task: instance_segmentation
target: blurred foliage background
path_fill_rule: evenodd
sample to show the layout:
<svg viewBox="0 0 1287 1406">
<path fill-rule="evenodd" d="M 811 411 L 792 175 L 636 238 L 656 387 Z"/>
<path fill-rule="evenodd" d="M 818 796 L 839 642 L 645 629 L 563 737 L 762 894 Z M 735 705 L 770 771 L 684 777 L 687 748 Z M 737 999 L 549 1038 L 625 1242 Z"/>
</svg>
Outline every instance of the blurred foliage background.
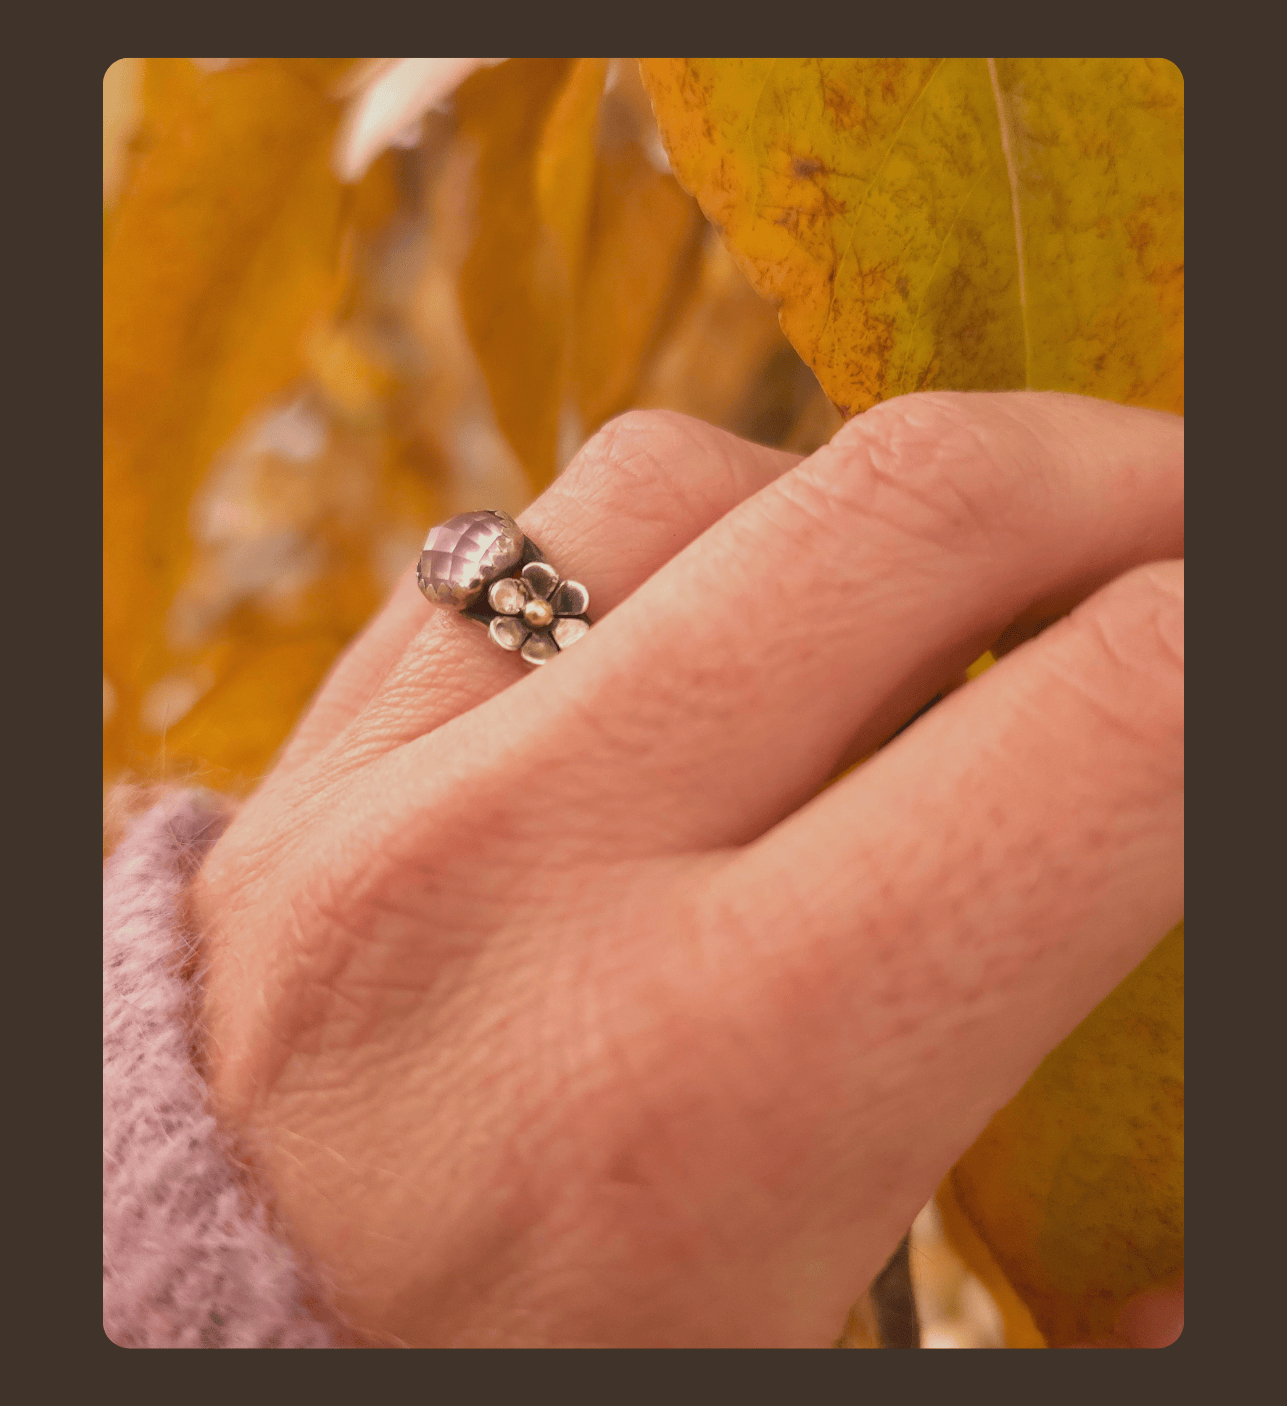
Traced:
<svg viewBox="0 0 1287 1406">
<path fill-rule="evenodd" d="M 354 181 L 341 180 L 346 116 L 388 69 L 386 61 L 122 59 L 104 82 L 105 436 L 104 780 L 190 778 L 243 794 L 260 776 L 337 654 L 415 558 L 430 524 L 480 504 L 518 512 L 604 421 L 634 406 L 671 407 L 759 441 L 809 452 L 831 436 L 841 419 L 701 214 L 670 173 L 634 60 L 516 60 L 474 72 L 456 93 L 417 115 Z"/>
</svg>

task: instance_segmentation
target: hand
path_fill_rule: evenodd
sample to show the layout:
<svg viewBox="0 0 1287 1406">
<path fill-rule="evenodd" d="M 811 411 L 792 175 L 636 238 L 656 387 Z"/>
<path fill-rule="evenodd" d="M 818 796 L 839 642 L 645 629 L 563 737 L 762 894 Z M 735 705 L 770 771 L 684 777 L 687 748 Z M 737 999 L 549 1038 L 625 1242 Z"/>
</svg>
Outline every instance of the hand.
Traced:
<svg viewBox="0 0 1287 1406">
<path fill-rule="evenodd" d="M 560 570 L 589 586 L 595 629 L 564 656 L 530 673 L 471 622 L 428 608 L 409 577 L 335 670 L 277 766 L 211 852 L 194 891 L 207 946 L 207 1056 L 220 1114 L 245 1137 L 290 1231 L 333 1275 L 341 1308 L 377 1341 L 417 1345 L 824 1346 L 950 1166 L 1034 1068 L 1182 915 L 1182 420 L 1074 396 L 1016 393 L 911 395 L 876 406 L 803 463 L 670 413 L 633 413 L 605 428 L 519 521 Z M 1020 639 L 1070 610 L 821 793 L 841 767 L 874 751 L 994 641 Z"/>
</svg>

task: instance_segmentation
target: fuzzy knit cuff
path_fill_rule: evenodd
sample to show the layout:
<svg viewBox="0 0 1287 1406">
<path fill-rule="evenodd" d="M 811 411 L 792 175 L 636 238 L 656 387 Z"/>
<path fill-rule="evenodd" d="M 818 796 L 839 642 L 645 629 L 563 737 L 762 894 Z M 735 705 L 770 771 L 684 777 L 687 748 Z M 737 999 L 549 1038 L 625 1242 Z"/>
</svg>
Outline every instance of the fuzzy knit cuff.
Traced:
<svg viewBox="0 0 1287 1406">
<path fill-rule="evenodd" d="M 291 1247 L 274 1228 L 267 1207 L 210 1110 L 206 1087 L 193 1061 L 197 993 L 190 975 L 192 939 L 185 922 L 184 900 L 189 879 L 229 819 L 225 803 L 207 791 L 170 793 L 137 820 L 104 868 L 104 1328 L 109 1339 L 124 1347 L 326 1347 L 343 1345 L 343 1329 L 326 1306 L 322 1292 Z"/>
</svg>

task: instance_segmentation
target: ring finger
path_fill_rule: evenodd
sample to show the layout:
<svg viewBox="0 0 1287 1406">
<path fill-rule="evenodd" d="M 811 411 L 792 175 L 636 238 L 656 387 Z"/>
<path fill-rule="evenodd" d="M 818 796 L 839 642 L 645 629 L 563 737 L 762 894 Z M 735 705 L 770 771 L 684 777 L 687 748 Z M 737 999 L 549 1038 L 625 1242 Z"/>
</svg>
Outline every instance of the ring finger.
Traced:
<svg viewBox="0 0 1287 1406">
<path fill-rule="evenodd" d="M 590 616 L 596 620 L 615 607 L 671 557 L 742 500 L 800 461 L 800 456 L 743 441 L 709 424 L 672 412 L 635 412 L 610 423 L 587 443 L 556 482 L 520 515 L 519 524 L 562 574 L 582 582 L 590 590 Z M 431 730 L 522 678 L 528 667 L 494 647 L 474 622 L 429 607 L 417 588 L 413 567 L 397 586 L 383 610 L 337 664 L 277 764 L 281 773 L 292 772 L 352 726 L 359 755 L 367 759 Z"/>
</svg>

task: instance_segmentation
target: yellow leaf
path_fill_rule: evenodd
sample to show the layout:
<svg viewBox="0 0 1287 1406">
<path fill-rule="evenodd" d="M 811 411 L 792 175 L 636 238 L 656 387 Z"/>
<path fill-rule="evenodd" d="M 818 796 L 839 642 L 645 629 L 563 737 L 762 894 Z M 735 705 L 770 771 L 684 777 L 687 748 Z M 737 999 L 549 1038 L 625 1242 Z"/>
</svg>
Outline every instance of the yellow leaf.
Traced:
<svg viewBox="0 0 1287 1406">
<path fill-rule="evenodd" d="M 579 407 L 584 426 L 590 431 L 629 406 L 637 390 L 645 361 L 693 285 L 703 225 L 698 209 L 670 177 L 653 170 L 637 143 L 605 152 L 599 164 L 589 258 L 576 315 L 576 376 Z"/>
<path fill-rule="evenodd" d="M 936 1194 L 935 1200 L 942 1217 L 944 1235 L 967 1268 L 986 1288 L 1000 1311 L 1005 1329 L 1007 1348 L 1045 1348 L 1047 1344 L 1027 1307 L 1006 1277 L 977 1230 L 961 1210 L 949 1175 Z"/>
<path fill-rule="evenodd" d="M 459 274 L 459 295 L 464 322 L 488 385 L 498 425 L 518 455 L 536 491 L 550 481 L 557 470 L 560 411 L 565 380 L 572 293 L 571 272 L 565 259 L 580 240 L 569 221 L 556 232 L 542 217 L 542 206 L 552 207 L 556 172 L 579 191 L 581 178 L 567 175 L 577 166 L 577 153 L 592 161 L 593 133 L 576 112 L 590 86 L 585 69 L 566 59 L 514 59 L 475 74 L 460 87 L 456 99 L 460 137 L 477 151 L 472 189 L 472 241 Z M 575 152 L 545 151 L 543 163 L 545 194 L 538 185 L 538 159 L 547 122 L 554 118 L 550 141 L 568 138 Z M 566 89 L 569 107 L 558 107 Z"/>
<path fill-rule="evenodd" d="M 141 727 L 142 697 L 171 668 L 163 621 L 189 559 L 188 502 L 215 455 L 252 412 L 287 386 L 302 368 L 304 331 L 335 306 L 343 196 L 327 164 L 338 108 L 327 87 L 347 60 L 256 60 L 211 74 L 182 59 L 146 61 L 142 116 L 131 179 L 119 198 L 104 264 L 104 668 L 117 693 L 117 707 L 104 735 L 107 770 L 153 755 L 155 742 Z"/>
<path fill-rule="evenodd" d="M 538 215 L 553 234 L 565 267 L 570 288 L 577 286 L 586 236 L 595 171 L 594 156 L 599 123 L 600 103 L 606 72 L 606 60 L 599 58 L 578 59 L 544 124 L 536 157 L 536 191 Z"/>
<path fill-rule="evenodd" d="M 846 1349 L 880 1349 L 879 1329 L 870 1294 L 865 1293 L 855 1301 L 848 1315 L 841 1336 L 833 1346 Z"/>
<path fill-rule="evenodd" d="M 783 335 L 771 307 L 758 297 L 718 239 L 708 233 L 701 246 L 694 288 L 681 305 L 674 325 L 646 367 L 635 401 L 636 405 L 677 410 L 760 442 L 783 443 L 793 435 L 792 413 L 821 409 L 821 431 L 813 444 L 789 446 L 806 453 L 825 441 L 841 423 Z M 823 405 L 798 404 L 802 388 Z M 807 385 L 791 384 L 802 369 Z"/>
<path fill-rule="evenodd" d="M 1110 1335 L 1127 1300 L 1140 1291 L 1172 1283 L 1184 1266 L 1183 1181 L 1183 923 L 1042 1063 L 1015 1098 L 1000 1111 L 950 1175 L 961 1210 L 1031 1310 L 1037 1325 L 1055 1347 Z"/>
<path fill-rule="evenodd" d="M 972 679 L 977 677 L 997 661 L 989 650 L 968 666 L 966 671 L 967 679 Z"/>
<path fill-rule="evenodd" d="M 347 637 L 342 631 L 325 627 L 293 637 L 254 636 L 243 631 L 221 665 L 218 682 L 165 732 L 167 770 L 223 791 L 257 779 L 322 681 Z"/>
<path fill-rule="evenodd" d="M 309 370 L 326 393 L 331 404 L 351 425 L 376 428 L 382 421 L 387 401 L 396 384 L 396 376 L 389 366 L 371 354 L 370 350 L 355 339 L 351 328 L 342 323 L 317 320 L 306 330 L 304 353 Z"/>
<path fill-rule="evenodd" d="M 103 135 L 104 168 L 103 173 L 103 194 L 105 217 L 110 210 L 123 185 L 129 163 L 129 151 L 141 115 L 143 59 L 138 58 L 121 58 L 112 63 L 103 75 L 104 112 Z"/>
<path fill-rule="evenodd" d="M 1182 409 L 1183 78 L 1169 61 L 1097 59 L 651 59 L 640 61 L 667 150 L 681 184 L 691 190 L 758 291 L 779 306 L 782 328 L 840 410 L 848 416 L 890 396 L 923 389 L 1060 389 L 1176 411 Z"/>
<path fill-rule="evenodd" d="M 696 289 L 702 235 L 706 227 L 696 203 L 680 189 L 670 172 L 657 170 L 647 153 L 647 142 L 656 137 L 634 64 L 617 63 L 615 85 L 604 101 L 585 264 L 578 290 L 574 334 L 574 372 L 581 423 L 587 433 L 630 406 L 647 362 Z M 629 88 L 639 89 L 639 112 Z"/>
</svg>

